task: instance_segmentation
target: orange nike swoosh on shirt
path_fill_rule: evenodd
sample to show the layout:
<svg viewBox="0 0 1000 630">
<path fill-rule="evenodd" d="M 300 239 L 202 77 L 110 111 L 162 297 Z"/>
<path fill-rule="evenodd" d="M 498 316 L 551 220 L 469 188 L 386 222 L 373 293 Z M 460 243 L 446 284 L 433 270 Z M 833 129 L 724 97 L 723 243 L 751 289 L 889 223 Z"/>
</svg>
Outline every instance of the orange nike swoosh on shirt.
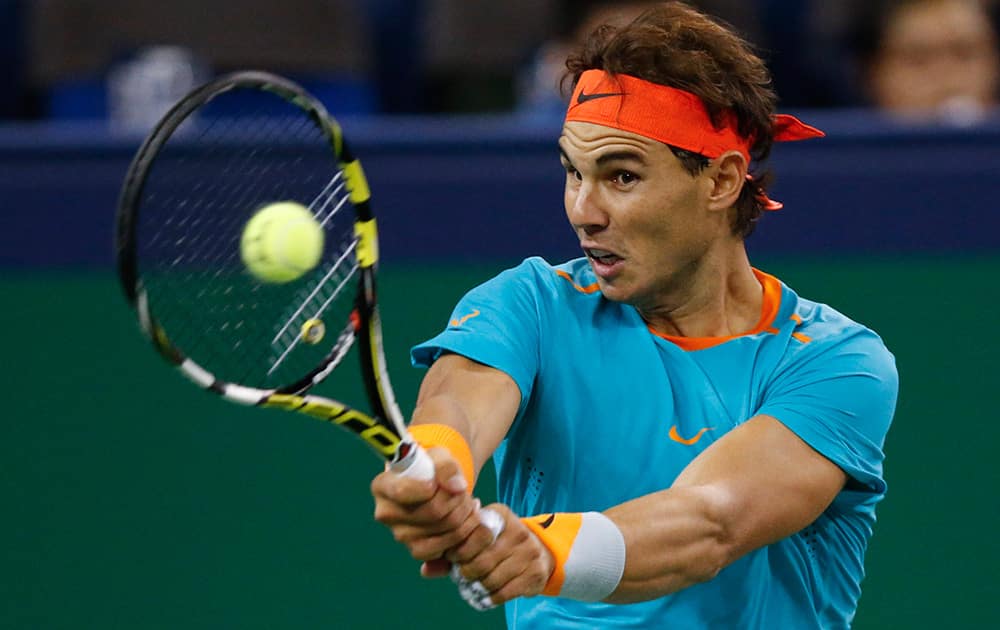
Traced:
<svg viewBox="0 0 1000 630">
<path fill-rule="evenodd" d="M 698 442 L 707 431 L 714 430 L 714 427 L 700 429 L 692 438 L 682 438 L 678 432 L 675 424 L 669 431 L 669 438 L 674 441 L 686 445 L 692 445 Z"/>
<path fill-rule="evenodd" d="M 480 315 L 479 309 L 474 309 L 473 312 L 464 316 L 459 319 L 453 319 L 449 322 L 451 326 L 459 326 L 469 319 Z"/>
</svg>

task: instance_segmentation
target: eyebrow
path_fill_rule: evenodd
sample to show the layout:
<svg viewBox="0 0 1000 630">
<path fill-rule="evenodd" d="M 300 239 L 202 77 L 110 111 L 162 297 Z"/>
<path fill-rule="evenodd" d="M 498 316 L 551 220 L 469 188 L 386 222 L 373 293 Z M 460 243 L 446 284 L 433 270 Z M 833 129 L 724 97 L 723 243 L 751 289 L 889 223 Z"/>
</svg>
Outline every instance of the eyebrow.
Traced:
<svg viewBox="0 0 1000 630">
<path fill-rule="evenodd" d="M 630 161 L 635 162 L 646 167 L 647 161 L 640 153 L 632 151 L 615 151 L 603 154 L 596 158 L 596 166 L 603 166 L 610 162 L 623 161 Z M 560 144 L 558 148 L 560 154 L 565 161 L 572 164 L 573 162 Z"/>
<path fill-rule="evenodd" d="M 609 162 L 622 161 L 631 161 L 636 162 L 642 165 L 646 165 L 646 161 L 641 154 L 631 151 L 613 151 L 615 152 L 606 153 L 600 156 L 596 159 L 596 163 L 599 167 Z"/>
</svg>

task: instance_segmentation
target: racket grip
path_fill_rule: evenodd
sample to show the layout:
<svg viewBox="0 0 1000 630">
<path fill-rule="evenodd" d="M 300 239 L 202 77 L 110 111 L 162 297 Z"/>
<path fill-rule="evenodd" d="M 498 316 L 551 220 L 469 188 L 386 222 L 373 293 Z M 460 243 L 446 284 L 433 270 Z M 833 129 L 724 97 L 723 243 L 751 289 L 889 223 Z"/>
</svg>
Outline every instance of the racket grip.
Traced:
<svg viewBox="0 0 1000 630">
<path fill-rule="evenodd" d="M 422 480 L 430 480 L 434 478 L 435 474 L 435 468 L 433 462 L 425 449 L 415 442 L 411 442 L 412 446 L 404 457 L 389 464 L 389 469 L 396 474 L 400 476 Z"/>
<path fill-rule="evenodd" d="M 489 591 L 477 580 L 471 581 L 462 576 L 457 566 L 453 565 L 450 572 L 450 578 L 456 586 L 461 597 L 473 608 L 478 611 L 484 611 L 494 608 L 495 604 L 491 600 Z M 495 541 L 504 530 L 505 523 L 503 518 L 498 512 L 485 508 L 479 511 L 480 520 L 483 526 L 490 530 Z"/>
</svg>

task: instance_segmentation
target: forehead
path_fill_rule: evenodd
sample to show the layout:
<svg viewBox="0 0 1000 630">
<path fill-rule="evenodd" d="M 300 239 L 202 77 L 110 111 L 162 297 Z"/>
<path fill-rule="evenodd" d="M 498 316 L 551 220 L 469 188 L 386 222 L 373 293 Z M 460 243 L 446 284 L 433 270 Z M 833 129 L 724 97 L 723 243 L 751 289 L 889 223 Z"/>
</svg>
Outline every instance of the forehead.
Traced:
<svg viewBox="0 0 1000 630">
<path fill-rule="evenodd" d="M 652 162 L 669 158 L 672 154 L 666 145 L 658 141 L 634 133 L 596 124 L 577 121 L 571 121 L 564 124 L 559 141 L 559 146 L 566 156 L 575 163 L 596 160 L 603 155 L 611 153 L 634 153 L 639 159 Z"/>
</svg>

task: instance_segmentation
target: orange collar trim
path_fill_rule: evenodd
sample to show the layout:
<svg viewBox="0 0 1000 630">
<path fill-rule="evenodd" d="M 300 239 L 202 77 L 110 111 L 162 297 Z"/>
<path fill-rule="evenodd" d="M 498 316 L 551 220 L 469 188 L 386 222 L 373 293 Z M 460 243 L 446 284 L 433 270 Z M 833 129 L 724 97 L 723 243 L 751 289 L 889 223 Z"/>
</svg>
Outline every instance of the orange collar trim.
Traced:
<svg viewBox="0 0 1000 630">
<path fill-rule="evenodd" d="M 764 332 L 777 335 L 778 330 L 772 326 L 781 307 L 782 284 L 778 278 L 755 269 L 751 269 L 763 288 L 763 300 L 760 319 L 752 330 L 737 335 L 714 337 L 688 337 L 669 335 L 659 332 L 647 325 L 648 330 L 655 335 L 673 343 L 685 351 L 692 351 L 710 348 L 740 337 L 754 335 Z"/>
<path fill-rule="evenodd" d="M 587 70 L 581 74 L 571 99 L 565 120 L 593 123 L 633 133 L 711 158 L 716 158 L 729 150 L 737 150 L 750 162 L 750 149 L 754 140 L 739 135 L 735 113 L 726 111 L 721 128 L 715 127 L 701 99 L 693 93 L 622 74 L 614 74 L 601 70 Z M 792 141 L 825 136 L 823 132 L 788 115 L 776 115 L 773 120 L 774 141 Z"/>
</svg>

